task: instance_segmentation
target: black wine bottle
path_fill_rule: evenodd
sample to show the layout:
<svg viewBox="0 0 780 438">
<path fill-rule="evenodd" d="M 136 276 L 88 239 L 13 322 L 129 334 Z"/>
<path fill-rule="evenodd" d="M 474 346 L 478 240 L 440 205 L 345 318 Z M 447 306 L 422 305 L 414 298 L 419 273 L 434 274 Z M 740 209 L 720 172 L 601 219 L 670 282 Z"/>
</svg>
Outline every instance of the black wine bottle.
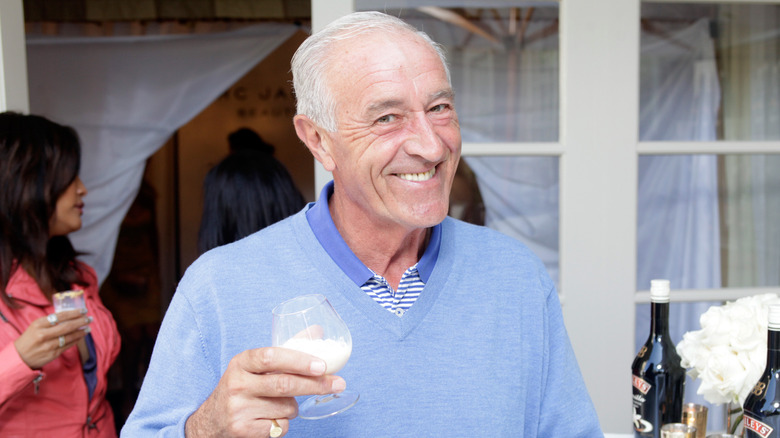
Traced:
<svg viewBox="0 0 780 438">
<path fill-rule="evenodd" d="M 681 365 L 681 360 L 671 339 L 669 332 L 669 280 L 652 280 L 650 292 L 651 302 L 651 324 L 649 337 L 639 351 L 632 364 L 633 420 L 635 438 L 660 438 L 660 429 L 664 424 L 681 422 L 685 380 L 685 370 Z"/>
<path fill-rule="evenodd" d="M 769 305 L 769 312 L 766 367 L 762 375 L 745 401 L 743 407 L 744 419 L 743 430 L 743 438 L 775 438 L 780 437 L 780 381 L 780 305 Z"/>
</svg>

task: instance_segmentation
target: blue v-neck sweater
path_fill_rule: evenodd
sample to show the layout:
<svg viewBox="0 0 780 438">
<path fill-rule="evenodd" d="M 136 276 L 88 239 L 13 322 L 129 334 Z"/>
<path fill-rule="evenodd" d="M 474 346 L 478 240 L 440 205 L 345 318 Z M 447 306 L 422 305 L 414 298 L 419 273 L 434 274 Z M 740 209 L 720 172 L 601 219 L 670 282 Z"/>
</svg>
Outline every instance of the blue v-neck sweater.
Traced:
<svg viewBox="0 0 780 438">
<path fill-rule="evenodd" d="M 603 437 L 564 327 L 556 291 L 541 262 L 522 244 L 500 233 L 447 218 L 442 224 L 441 246 L 436 264 L 417 302 L 400 318 L 382 308 L 345 275 L 319 244 L 306 219 L 304 211 L 237 242 L 207 252 L 187 270 L 164 318 L 145 380 L 133 412 L 122 431 L 122 437 L 184 436 L 184 422 L 212 392 L 232 357 L 244 350 L 271 345 L 271 309 L 281 302 L 302 294 L 319 293 L 325 295 L 350 328 L 353 340 L 352 357 L 339 375 L 346 380 L 348 388 L 360 392 L 360 401 L 348 411 L 323 420 L 292 419 L 287 437 L 466 437 L 477 436 L 554 438 Z"/>
</svg>

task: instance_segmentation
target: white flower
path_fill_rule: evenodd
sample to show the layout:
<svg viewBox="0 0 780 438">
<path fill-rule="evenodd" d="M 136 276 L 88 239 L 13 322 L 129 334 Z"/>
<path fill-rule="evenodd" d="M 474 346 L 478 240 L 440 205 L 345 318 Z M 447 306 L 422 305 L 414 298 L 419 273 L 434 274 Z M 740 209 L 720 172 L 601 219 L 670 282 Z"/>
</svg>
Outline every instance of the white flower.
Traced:
<svg viewBox="0 0 780 438">
<path fill-rule="evenodd" d="M 677 346 L 677 351 L 682 360 L 682 366 L 688 369 L 688 374 L 693 378 L 699 378 L 702 382 L 697 392 L 709 402 L 715 404 L 733 402 L 742 405 L 746 397 L 760 377 L 766 362 L 768 303 L 780 303 L 780 297 L 775 294 L 764 294 L 739 299 L 721 306 L 713 306 L 700 317 L 701 330 L 684 333 L 683 339 Z"/>
</svg>

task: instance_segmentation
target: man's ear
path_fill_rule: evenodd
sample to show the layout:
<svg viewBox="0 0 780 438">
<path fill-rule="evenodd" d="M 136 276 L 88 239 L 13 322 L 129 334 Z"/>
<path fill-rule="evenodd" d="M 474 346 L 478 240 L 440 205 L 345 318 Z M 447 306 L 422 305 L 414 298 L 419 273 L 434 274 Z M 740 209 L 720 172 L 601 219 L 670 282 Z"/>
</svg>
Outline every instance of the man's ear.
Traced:
<svg viewBox="0 0 780 438">
<path fill-rule="evenodd" d="M 330 152 L 330 139 L 325 131 L 315 124 L 308 116 L 299 114 L 294 117 L 294 125 L 298 137 L 307 147 L 313 155 L 323 166 L 327 171 L 332 172 L 335 168 L 335 162 Z"/>
</svg>

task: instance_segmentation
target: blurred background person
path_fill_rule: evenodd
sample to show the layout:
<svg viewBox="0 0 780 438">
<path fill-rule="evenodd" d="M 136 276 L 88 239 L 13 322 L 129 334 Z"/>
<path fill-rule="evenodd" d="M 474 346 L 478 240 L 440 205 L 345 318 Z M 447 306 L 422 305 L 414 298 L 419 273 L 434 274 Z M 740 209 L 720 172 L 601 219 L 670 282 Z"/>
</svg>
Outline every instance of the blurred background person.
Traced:
<svg viewBox="0 0 780 438">
<path fill-rule="evenodd" d="M 267 154 L 272 156 L 275 152 L 275 147 L 266 141 L 252 129 L 244 127 L 232 132 L 228 137 L 229 149 L 231 153 L 242 151 L 250 150 Z"/>
<path fill-rule="evenodd" d="M 86 189 L 78 176 L 81 156 L 78 135 L 72 128 L 60 125 L 39 116 L 0 112 L 0 275 L 0 376 L 0 436 L 116 437 L 116 431 L 112 411 L 105 397 L 107 385 L 106 375 L 120 348 L 120 340 L 114 320 L 99 298 L 97 276 L 92 268 L 76 260 L 77 255 L 67 235 L 81 228 Z M 87 314 L 75 309 L 54 314 L 52 296 L 55 292 L 83 288 Z"/>
<path fill-rule="evenodd" d="M 250 129 L 243 128 L 231 133 L 228 137 L 231 153 L 209 171 L 204 181 L 204 204 L 198 240 L 199 253 L 203 253 L 215 247 L 235 241 L 291 215 L 301 210 L 305 204 L 304 198 L 284 165 L 273 156 L 274 147 L 262 140 L 260 136 Z"/>
</svg>

